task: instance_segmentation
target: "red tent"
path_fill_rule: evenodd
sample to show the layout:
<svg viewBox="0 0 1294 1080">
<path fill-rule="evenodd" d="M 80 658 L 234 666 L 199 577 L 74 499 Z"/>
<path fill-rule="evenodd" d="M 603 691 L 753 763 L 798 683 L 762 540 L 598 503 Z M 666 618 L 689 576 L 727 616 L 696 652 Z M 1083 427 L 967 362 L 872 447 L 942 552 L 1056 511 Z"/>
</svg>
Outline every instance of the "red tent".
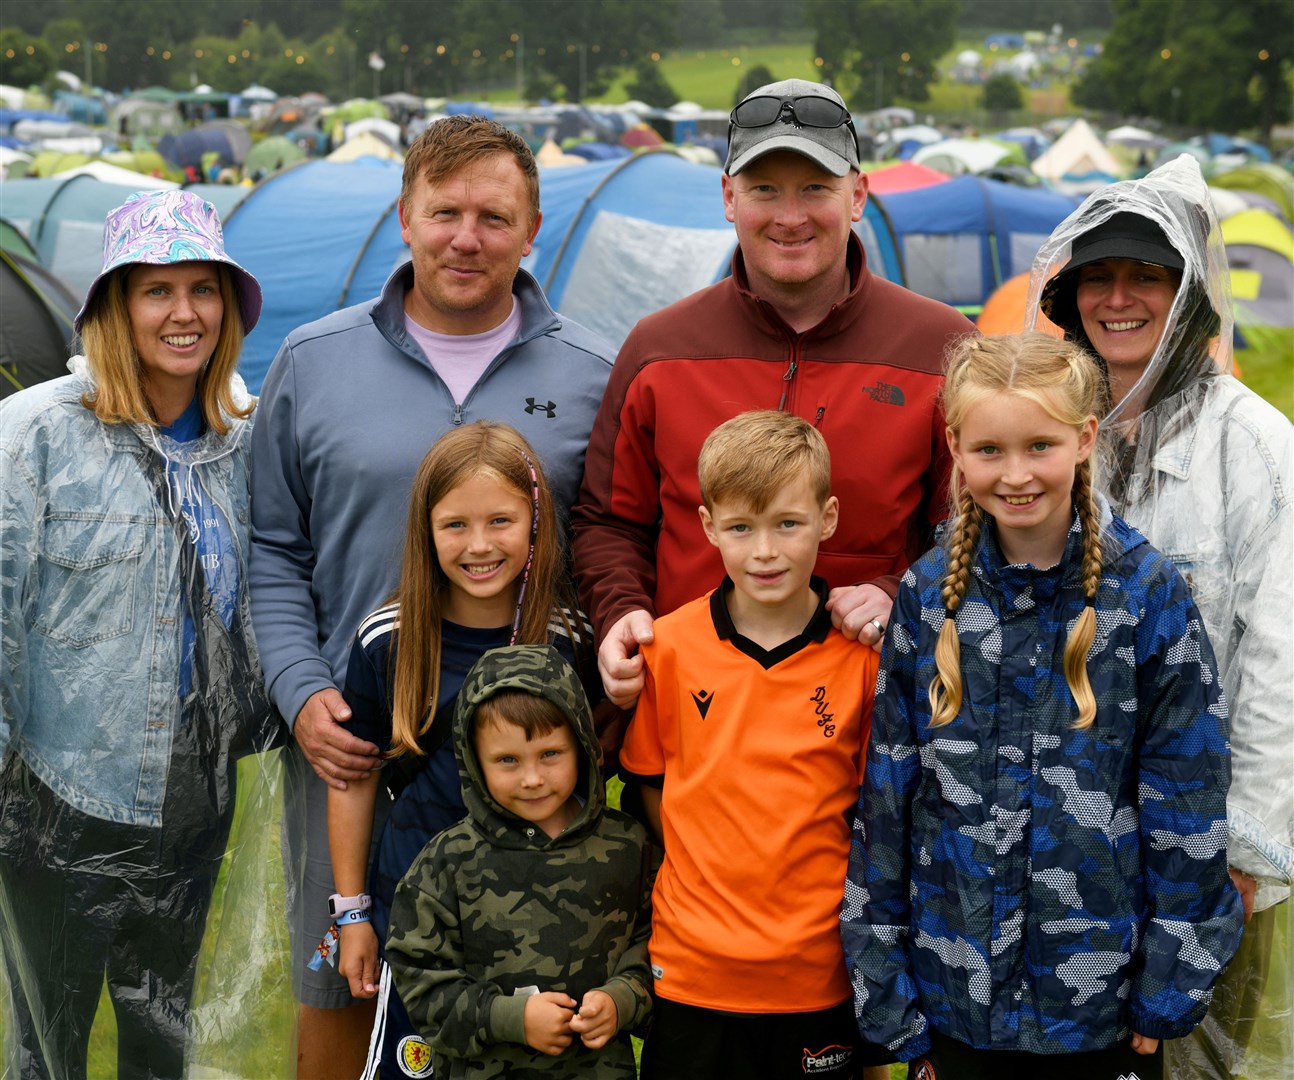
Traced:
<svg viewBox="0 0 1294 1080">
<path fill-rule="evenodd" d="M 920 188 L 943 182 L 950 178 L 946 173 L 918 164 L 905 161 L 875 169 L 867 173 L 870 192 L 876 194 L 888 194 Z"/>
</svg>

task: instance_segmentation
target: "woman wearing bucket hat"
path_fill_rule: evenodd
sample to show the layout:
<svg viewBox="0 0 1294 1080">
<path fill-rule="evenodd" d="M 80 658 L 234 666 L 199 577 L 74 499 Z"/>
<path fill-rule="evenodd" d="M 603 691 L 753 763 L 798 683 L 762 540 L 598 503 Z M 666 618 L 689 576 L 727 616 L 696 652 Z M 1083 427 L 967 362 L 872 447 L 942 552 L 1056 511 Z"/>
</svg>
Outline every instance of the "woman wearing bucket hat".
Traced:
<svg viewBox="0 0 1294 1080">
<path fill-rule="evenodd" d="M 118 1031 L 119 1077 L 181 1075 L 198 951 L 233 812 L 235 759 L 273 744 L 281 726 L 265 700 L 250 623 L 244 567 L 248 538 L 248 467 L 252 400 L 235 372 L 244 334 L 258 319 L 262 298 L 257 281 L 226 254 L 215 208 L 188 191 L 135 194 L 106 217 L 104 263 L 75 322 L 86 351 L 69 362 L 72 374 L 13 395 L 0 404 L 0 613 L 4 662 L 0 672 L 0 934 L 17 1027 L 7 1034 L 13 1076 L 85 1076 L 88 1038 L 106 974 Z"/>
<path fill-rule="evenodd" d="M 1208 1018 L 1187 1038 L 1166 1044 L 1167 1077 L 1228 1077 L 1241 1069 L 1253 1080 L 1286 1075 L 1294 1052 L 1294 1008 L 1280 978 L 1264 993 L 1278 912 L 1286 914 L 1294 863 L 1294 789 L 1288 778 L 1294 729 L 1294 636 L 1290 631 L 1294 550 L 1294 430 L 1284 416 L 1230 375 L 1233 315 L 1225 250 L 1206 184 L 1194 159 L 1184 155 L 1140 179 L 1112 184 L 1095 193 L 1055 230 L 1034 261 L 1029 302 L 1097 356 L 1107 371 L 1112 406 L 1102 423 L 1102 468 L 1116 510 L 1173 560 L 1190 586 L 1215 650 L 1231 712 L 1232 779 L 1228 797 L 1228 851 L 1232 877 L 1242 897 L 1247 923 L 1239 953 L 1215 986 Z M 1270 1035 L 1251 1040 L 1259 1016 L 1275 1019 Z"/>
</svg>

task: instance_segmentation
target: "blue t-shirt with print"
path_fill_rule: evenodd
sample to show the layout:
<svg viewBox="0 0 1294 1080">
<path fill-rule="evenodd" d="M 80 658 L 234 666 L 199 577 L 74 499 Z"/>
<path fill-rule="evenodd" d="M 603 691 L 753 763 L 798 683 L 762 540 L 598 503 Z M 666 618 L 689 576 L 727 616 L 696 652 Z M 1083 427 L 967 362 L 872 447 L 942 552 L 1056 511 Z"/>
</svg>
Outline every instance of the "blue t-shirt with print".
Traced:
<svg viewBox="0 0 1294 1080">
<path fill-rule="evenodd" d="M 168 461 L 167 476 L 171 497 L 179 508 L 203 570 L 205 585 L 213 600 L 215 609 L 227 629 L 232 627 L 239 583 L 237 554 L 231 531 L 223 513 L 202 486 L 198 472 L 187 464 Z M 176 442 L 190 442 L 201 436 L 206 426 L 199 400 L 196 396 L 187 408 L 171 425 L 160 427 L 161 434 Z M 187 697 L 192 689 L 192 670 L 195 635 L 193 616 L 188 606 L 186 593 L 183 629 L 179 692 L 181 698 Z"/>
</svg>

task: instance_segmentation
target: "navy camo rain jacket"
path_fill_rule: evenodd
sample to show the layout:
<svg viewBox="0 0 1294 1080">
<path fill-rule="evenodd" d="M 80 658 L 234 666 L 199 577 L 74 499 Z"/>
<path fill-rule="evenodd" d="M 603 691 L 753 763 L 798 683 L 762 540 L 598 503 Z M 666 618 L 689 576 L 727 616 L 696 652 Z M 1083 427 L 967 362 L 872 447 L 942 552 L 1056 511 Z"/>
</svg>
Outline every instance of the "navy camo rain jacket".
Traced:
<svg viewBox="0 0 1294 1080">
<path fill-rule="evenodd" d="M 1098 711 L 1092 728 L 1074 731 L 1077 709 L 1062 672 L 1065 640 L 1084 603 L 1079 581 L 1080 532 L 1076 517 L 1064 559 L 1050 571 L 1004 565 L 988 518 L 965 601 L 957 614 L 965 698 L 953 723 L 931 730 L 927 688 L 935 673 L 934 645 L 945 614 L 940 592 L 947 552 L 937 547 L 906 572 L 896 600 L 878 682 L 871 744 L 842 913 L 842 933 L 862 1036 L 910 1061 L 929 1048 L 929 1027 L 971 1046 L 1049 1054 L 1103 1049 L 1135 1031 L 1158 1038 L 1182 1036 L 1205 1016 L 1213 983 L 1238 946 L 1242 910 L 1227 871 L 1228 714 L 1211 649 L 1184 581 L 1139 533 L 1105 511 L 1097 635 L 1087 659 Z"/>
</svg>

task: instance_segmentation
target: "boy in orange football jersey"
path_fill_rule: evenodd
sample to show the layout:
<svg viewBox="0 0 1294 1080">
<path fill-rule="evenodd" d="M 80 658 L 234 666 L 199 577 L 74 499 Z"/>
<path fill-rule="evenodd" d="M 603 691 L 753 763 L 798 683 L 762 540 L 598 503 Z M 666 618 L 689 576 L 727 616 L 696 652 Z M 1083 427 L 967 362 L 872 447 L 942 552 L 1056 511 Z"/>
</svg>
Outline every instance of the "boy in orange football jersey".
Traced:
<svg viewBox="0 0 1294 1080">
<path fill-rule="evenodd" d="M 713 592 L 657 620 L 654 641 L 643 647 L 647 680 L 621 753 L 621 767 L 642 785 L 644 810 L 666 854 L 653 891 L 652 962 L 657 1018 L 642 1059 L 644 1080 L 782 1078 L 792 1074 L 853 1079 L 865 1066 L 837 923 L 862 777 L 878 659 L 876 651 L 849 641 L 831 625 L 825 581 L 812 575 L 820 543 L 835 531 L 840 507 L 830 493 L 830 455 L 821 433 L 793 413 L 749 412 L 720 425 L 705 442 L 698 462 L 704 532 L 722 555 L 727 577 Z"/>
</svg>

